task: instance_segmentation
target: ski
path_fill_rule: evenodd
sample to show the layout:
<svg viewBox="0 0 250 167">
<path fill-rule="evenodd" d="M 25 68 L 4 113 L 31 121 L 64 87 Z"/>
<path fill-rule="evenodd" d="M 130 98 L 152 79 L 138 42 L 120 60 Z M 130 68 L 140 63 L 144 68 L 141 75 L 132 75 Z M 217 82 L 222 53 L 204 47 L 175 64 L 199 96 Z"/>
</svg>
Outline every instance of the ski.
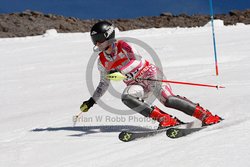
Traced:
<svg viewBox="0 0 250 167">
<path fill-rule="evenodd" d="M 169 128 L 165 128 L 165 129 L 156 130 L 140 131 L 124 131 L 120 132 L 119 137 L 120 140 L 124 142 L 129 142 L 136 139 L 148 137 L 153 136 L 166 131 Z"/>
<path fill-rule="evenodd" d="M 191 134 L 195 132 L 197 132 L 204 129 L 208 127 L 208 126 L 202 126 L 202 124 L 199 125 L 198 123 L 197 125 L 190 127 L 186 128 L 178 127 L 172 127 L 167 129 L 166 131 L 166 135 L 170 138 L 174 139 L 186 136 Z M 221 120 L 219 121 L 225 120 L 221 118 Z M 210 126 L 212 125 L 208 125 Z"/>
<path fill-rule="evenodd" d="M 155 136 L 156 135 L 167 131 L 172 128 L 187 128 L 196 127 L 197 125 L 197 121 L 192 121 L 194 122 L 190 122 L 182 124 L 175 126 L 162 129 L 158 129 L 143 131 L 133 131 L 125 130 L 119 133 L 119 139 L 124 142 L 128 142 L 139 139 L 149 137 Z"/>
<path fill-rule="evenodd" d="M 166 135 L 170 138 L 174 139 L 186 136 L 191 134 L 195 132 L 197 132 L 206 128 L 207 127 L 203 127 L 189 128 L 178 128 L 172 127 L 166 130 Z"/>
</svg>

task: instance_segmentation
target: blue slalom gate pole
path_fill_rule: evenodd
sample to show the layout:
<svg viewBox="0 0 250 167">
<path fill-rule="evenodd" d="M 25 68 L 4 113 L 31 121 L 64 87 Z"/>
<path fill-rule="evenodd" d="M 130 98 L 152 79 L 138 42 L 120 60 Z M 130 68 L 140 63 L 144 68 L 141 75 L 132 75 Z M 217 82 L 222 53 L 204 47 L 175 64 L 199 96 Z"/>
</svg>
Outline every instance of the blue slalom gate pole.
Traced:
<svg viewBox="0 0 250 167">
<path fill-rule="evenodd" d="M 216 76 L 217 76 L 219 75 L 218 68 L 217 56 L 216 47 L 216 43 L 214 29 L 214 16 L 213 7 L 213 3 L 212 1 L 214 0 L 209 0 L 210 6 L 211 23 L 212 27 L 213 42 L 214 49 L 215 63 L 216 72 Z"/>
</svg>

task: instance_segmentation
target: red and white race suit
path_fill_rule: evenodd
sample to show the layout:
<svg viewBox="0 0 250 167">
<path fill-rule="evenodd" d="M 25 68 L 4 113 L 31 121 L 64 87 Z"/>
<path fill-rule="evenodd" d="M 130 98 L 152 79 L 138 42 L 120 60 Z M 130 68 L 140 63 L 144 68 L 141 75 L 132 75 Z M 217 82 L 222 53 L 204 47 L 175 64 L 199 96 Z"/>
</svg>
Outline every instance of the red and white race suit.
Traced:
<svg viewBox="0 0 250 167">
<path fill-rule="evenodd" d="M 168 96 L 173 95 L 171 88 L 169 84 L 163 84 L 159 82 L 144 80 L 136 80 L 133 78 L 142 78 L 159 79 L 163 78 L 163 74 L 161 70 L 156 66 L 152 64 L 148 61 L 144 59 L 139 55 L 137 53 L 129 44 L 122 40 L 118 40 L 112 44 L 113 50 L 111 54 L 109 55 L 104 52 L 100 52 L 98 62 L 98 68 L 100 72 L 100 82 L 93 95 L 93 100 L 98 101 L 101 96 L 105 93 L 108 88 L 110 81 L 106 79 L 106 75 L 111 72 L 118 71 L 127 76 L 127 79 L 124 80 L 124 82 L 127 86 L 122 94 L 129 94 L 133 96 L 147 101 L 147 98 L 154 94 L 163 104 L 167 100 Z"/>
</svg>

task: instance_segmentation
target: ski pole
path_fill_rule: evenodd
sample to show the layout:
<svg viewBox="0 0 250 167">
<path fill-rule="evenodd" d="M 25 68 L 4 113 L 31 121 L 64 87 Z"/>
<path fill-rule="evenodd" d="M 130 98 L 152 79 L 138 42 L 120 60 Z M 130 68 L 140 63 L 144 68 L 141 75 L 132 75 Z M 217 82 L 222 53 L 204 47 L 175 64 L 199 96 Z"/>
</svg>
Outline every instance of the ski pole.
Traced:
<svg viewBox="0 0 250 167">
<path fill-rule="evenodd" d="M 74 116 L 73 117 L 73 126 L 75 126 L 79 117 L 80 117 L 83 112 L 81 111 L 80 113 Z"/>
<path fill-rule="evenodd" d="M 138 78 L 138 80 L 145 80 L 152 81 L 163 82 L 170 83 L 179 84 L 188 85 L 197 86 L 210 87 L 219 89 L 220 88 L 226 88 L 223 86 L 215 85 L 205 84 L 197 83 L 185 82 L 179 81 L 165 80 L 161 80 L 153 79 L 147 78 L 149 79 L 142 78 Z"/>
<path fill-rule="evenodd" d="M 163 82 L 169 83 L 180 84 L 184 85 L 201 86 L 205 87 L 218 88 L 216 89 L 222 88 L 226 88 L 223 86 L 216 85 L 204 84 L 198 83 L 184 82 L 180 81 L 164 80 L 153 79 L 147 78 L 133 78 L 131 79 L 138 80 L 146 80 L 150 81 Z M 105 77 L 108 79 L 116 81 L 120 81 L 126 79 L 127 77 L 119 72 L 116 72 L 114 73 L 109 74 Z"/>
</svg>

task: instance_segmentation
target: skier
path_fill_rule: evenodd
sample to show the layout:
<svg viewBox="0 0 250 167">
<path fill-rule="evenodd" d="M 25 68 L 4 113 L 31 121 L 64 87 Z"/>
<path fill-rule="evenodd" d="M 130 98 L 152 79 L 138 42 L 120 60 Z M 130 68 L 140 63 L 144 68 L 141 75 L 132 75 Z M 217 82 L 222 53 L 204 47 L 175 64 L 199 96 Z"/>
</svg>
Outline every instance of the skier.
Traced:
<svg viewBox="0 0 250 167">
<path fill-rule="evenodd" d="M 163 85 L 155 81 L 141 80 L 135 78 L 144 78 L 157 79 L 163 76 L 163 74 L 158 67 L 145 60 L 140 57 L 136 56 L 135 52 L 129 44 L 122 40 L 115 40 L 115 30 L 113 25 L 106 21 L 101 21 L 93 25 L 90 32 L 91 38 L 94 45 L 94 50 L 99 50 L 98 68 L 100 72 L 100 81 L 98 86 L 90 99 L 86 101 L 84 101 L 80 108 L 82 112 L 87 112 L 101 97 L 105 93 L 109 86 L 110 80 L 106 78 L 106 75 L 115 71 L 128 76 L 124 81 L 127 86 L 124 91 L 121 97 L 122 102 L 131 109 L 141 114 L 146 117 L 149 117 L 159 122 L 159 129 L 178 125 L 182 123 L 179 119 L 168 114 L 155 106 L 152 106 L 147 103 L 147 99 L 151 96 L 153 92 L 156 97 L 164 106 L 181 111 L 202 121 L 202 125 L 205 126 L 218 123 L 222 120 L 219 116 L 213 114 L 207 110 L 203 109 L 199 104 L 194 103 L 186 98 L 178 95 L 174 95 L 169 85 Z"/>
</svg>

